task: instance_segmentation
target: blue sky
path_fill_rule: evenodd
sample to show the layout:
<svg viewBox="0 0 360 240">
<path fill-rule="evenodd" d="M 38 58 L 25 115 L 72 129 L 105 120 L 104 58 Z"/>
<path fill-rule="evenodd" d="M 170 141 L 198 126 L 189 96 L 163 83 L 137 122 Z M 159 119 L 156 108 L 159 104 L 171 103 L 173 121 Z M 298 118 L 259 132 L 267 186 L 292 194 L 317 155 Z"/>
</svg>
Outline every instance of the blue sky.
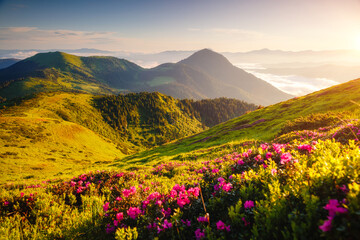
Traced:
<svg viewBox="0 0 360 240">
<path fill-rule="evenodd" d="M 360 0 L 220 0 L 119 0 L 115 1 L 74 0 L 70 1 L 40 0 L 27 1 L 23 0 L 0 1 L 0 49 L 56 49 L 95 48 L 114 51 L 153 52 L 168 50 L 194 50 L 207 47 L 219 51 L 246 51 L 264 48 L 293 50 L 360 49 Z"/>
</svg>

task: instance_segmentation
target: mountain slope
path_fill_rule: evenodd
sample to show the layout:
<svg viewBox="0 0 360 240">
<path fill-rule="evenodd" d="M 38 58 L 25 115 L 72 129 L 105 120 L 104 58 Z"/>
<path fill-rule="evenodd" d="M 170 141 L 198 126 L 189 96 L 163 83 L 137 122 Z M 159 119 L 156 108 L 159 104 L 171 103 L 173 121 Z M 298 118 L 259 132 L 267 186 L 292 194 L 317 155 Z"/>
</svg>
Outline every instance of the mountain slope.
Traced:
<svg viewBox="0 0 360 240">
<path fill-rule="evenodd" d="M 196 135 L 182 139 L 176 142 L 147 151 L 142 152 L 125 158 L 118 161 L 117 166 L 123 167 L 129 164 L 147 163 L 152 164 L 167 161 L 173 159 L 193 159 L 199 156 L 213 157 L 211 153 L 221 152 L 235 145 L 248 140 L 263 141 L 270 141 L 279 134 L 288 120 L 293 120 L 300 117 L 304 117 L 316 113 L 339 112 L 348 111 L 353 118 L 360 118 L 360 106 L 352 102 L 360 103 L 360 79 L 338 85 L 301 97 L 295 98 L 248 113 L 239 117 L 218 125 Z"/>
<path fill-rule="evenodd" d="M 220 86 L 226 93 L 227 91 L 229 97 L 239 96 L 239 91 L 242 90 L 248 94 L 248 97 L 257 103 L 262 103 L 263 105 L 267 105 L 282 101 L 290 98 L 292 96 L 279 90 L 268 83 L 241 69 L 234 66 L 223 56 L 217 53 L 207 49 L 205 49 L 195 53 L 185 60 L 180 61 L 180 63 L 191 66 L 211 76 L 212 78 L 217 79 Z M 242 100 L 248 101 L 248 99 L 244 99 Z"/>
<path fill-rule="evenodd" d="M 290 95 L 284 93 L 265 82 L 242 70 L 235 67 L 222 56 L 209 50 L 203 50 L 194 54 L 187 59 L 175 64 L 163 64 L 155 68 L 145 69 L 129 61 L 112 57 L 81 57 L 59 52 L 41 53 L 17 63 L 5 69 L 0 70 L 0 97 L 8 99 L 25 96 L 40 92 L 61 91 L 78 91 L 96 94 L 104 94 L 124 92 L 160 92 L 181 99 L 187 98 L 196 99 L 227 97 L 234 98 L 257 104 L 267 105 L 290 98 Z"/>
</svg>

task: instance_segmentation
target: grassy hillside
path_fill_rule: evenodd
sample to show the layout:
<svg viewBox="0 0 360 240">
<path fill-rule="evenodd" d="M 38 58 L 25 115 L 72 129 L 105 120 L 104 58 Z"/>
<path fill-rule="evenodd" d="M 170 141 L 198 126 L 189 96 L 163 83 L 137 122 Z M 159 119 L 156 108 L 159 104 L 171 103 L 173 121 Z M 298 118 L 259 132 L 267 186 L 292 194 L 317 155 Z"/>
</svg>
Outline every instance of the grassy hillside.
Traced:
<svg viewBox="0 0 360 240">
<path fill-rule="evenodd" d="M 0 145 L 1 167 L 0 172 L 1 176 L 1 183 L 17 181 L 24 181 L 27 179 L 44 179 L 48 177 L 58 177 L 71 176 L 77 172 L 97 168 L 100 164 L 109 163 L 116 159 L 125 155 L 112 142 L 105 138 L 84 127 L 74 123 L 50 118 L 24 117 L 0 117 Z"/>
<path fill-rule="evenodd" d="M 351 112 L 345 118 L 358 118 L 360 113 L 360 106 L 352 102 L 353 101 L 360 103 L 360 79 L 352 81 L 323 90 L 301 97 L 291 99 L 265 108 L 259 109 L 224 123 L 218 125 L 196 135 L 182 139 L 176 142 L 130 156 L 123 159 L 119 160 L 116 166 L 123 167 L 132 166 L 141 163 L 146 163 L 150 165 L 155 163 L 182 159 L 209 158 L 218 155 L 247 140 L 264 141 L 269 141 L 275 138 L 281 131 L 282 127 L 289 121 L 315 113 L 325 113 L 329 111 L 340 112 L 346 111 Z"/>
<path fill-rule="evenodd" d="M 210 120 L 211 116 L 203 116 L 191 106 L 199 102 L 189 100 L 186 106 L 181 101 L 159 93 L 143 93 L 113 96 L 95 96 L 90 94 L 62 92 L 40 93 L 35 97 L 16 102 L 9 102 L 3 103 L 4 108 L 0 113 L 2 127 L 1 131 L 0 154 L 2 158 L 1 165 L 7 166 L 3 169 L 9 175 L 4 174 L 0 181 L 16 180 L 26 178 L 43 178 L 47 176 L 61 175 L 73 172 L 84 167 L 98 167 L 130 154 L 197 133 L 207 128 L 205 122 Z M 238 116 L 247 111 L 257 107 L 234 99 L 217 99 L 208 100 L 201 106 L 217 115 L 223 115 L 222 111 L 230 113 L 225 120 L 234 115 Z M 17 174 L 16 168 L 21 168 L 21 173 Z M 224 119 L 215 119 L 216 122 Z M 213 107 L 216 102 L 217 108 Z"/>
<path fill-rule="evenodd" d="M 9 178 L 20 176 L 23 169 L 34 171 L 32 175 L 23 176 L 23 183 L 0 185 L 0 238 L 21 239 L 39 238 L 46 239 L 207 239 L 358 239 L 360 226 L 360 153 L 359 149 L 360 123 L 360 79 L 251 112 L 245 115 L 216 126 L 196 135 L 146 151 L 111 162 L 93 162 L 101 158 L 101 151 L 117 152 L 105 139 L 77 124 L 53 118 L 37 118 L 30 115 L 52 114 L 50 101 L 65 102 L 67 92 L 60 101 L 59 94 L 41 94 L 48 105 L 47 110 L 20 111 L 25 103 L 6 111 L 8 116 L 0 118 L 2 142 L 8 150 L 1 154 L 4 167 L 2 174 L 10 173 Z M 139 94 L 134 98 L 115 97 L 102 99 L 108 103 L 101 102 L 110 113 L 124 102 L 135 121 L 151 124 L 148 119 L 132 114 L 145 111 L 139 101 L 144 95 Z M 29 179 L 46 176 L 46 171 L 58 170 L 56 163 L 60 163 L 62 173 L 85 166 L 92 166 L 77 176 L 63 180 L 48 180 L 34 184 Z M 27 146 L 42 146 L 33 152 L 34 156 L 49 154 L 49 159 L 23 162 Z M 82 157 L 94 153 L 91 160 L 78 162 L 71 159 L 77 156 Z M 169 102 L 174 99 L 164 97 L 160 94 L 154 94 L 152 99 L 160 98 Z M 137 102 L 138 112 L 129 106 L 131 99 Z M 123 122 L 109 124 L 124 127 Z M 98 171 L 84 172 L 97 167 Z M 71 119 L 71 112 L 63 113 Z M 8 145 L 9 141 L 22 144 Z M 96 149 L 91 153 L 86 146 Z M 113 170 L 106 172 L 105 165 Z M 36 106 L 35 101 L 26 103 Z M 83 151 L 72 152 L 72 148 Z"/>
</svg>

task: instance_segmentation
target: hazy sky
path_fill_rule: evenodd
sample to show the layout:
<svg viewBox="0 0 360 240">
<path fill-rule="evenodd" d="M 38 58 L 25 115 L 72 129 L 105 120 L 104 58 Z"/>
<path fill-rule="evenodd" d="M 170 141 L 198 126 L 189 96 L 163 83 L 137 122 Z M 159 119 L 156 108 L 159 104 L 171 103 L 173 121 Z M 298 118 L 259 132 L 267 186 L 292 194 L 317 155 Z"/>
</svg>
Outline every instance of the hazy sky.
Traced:
<svg viewBox="0 0 360 240">
<path fill-rule="evenodd" d="M 264 48 L 290 50 L 296 50 L 360 49 L 360 0 L 115 0 L 111 1 L 101 0 L 63 0 L 59 1 L 51 0 L 0 0 L 0 49 L 60 49 L 93 48 L 108 50 L 139 52 L 154 52 L 166 50 L 194 50 L 204 48 L 211 48 L 216 51 L 246 51 Z"/>
</svg>

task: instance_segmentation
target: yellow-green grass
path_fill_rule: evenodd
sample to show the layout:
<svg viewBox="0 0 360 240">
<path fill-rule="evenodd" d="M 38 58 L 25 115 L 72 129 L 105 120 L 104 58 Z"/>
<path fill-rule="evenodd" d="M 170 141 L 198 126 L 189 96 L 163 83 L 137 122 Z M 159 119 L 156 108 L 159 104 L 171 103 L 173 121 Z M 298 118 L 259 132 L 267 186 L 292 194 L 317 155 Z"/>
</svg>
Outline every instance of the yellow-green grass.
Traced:
<svg viewBox="0 0 360 240">
<path fill-rule="evenodd" d="M 0 183 L 18 182 L 25 179 L 39 179 L 54 178 L 64 176 L 73 176 L 75 172 L 86 171 L 97 168 L 105 163 L 111 162 L 116 158 L 124 156 L 118 148 L 109 140 L 78 124 L 60 120 L 48 118 L 26 117 L 0 117 L 0 159 L 1 164 L 0 173 Z"/>
<path fill-rule="evenodd" d="M 170 160 L 193 159 L 193 160 L 201 158 L 207 159 L 217 155 L 217 149 L 225 153 L 230 146 L 240 144 L 248 140 L 255 141 L 270 141 L 275 138 L 286 122 L 302 116 L 306 116 L 313 113 L 323 113 L 331 111 L 336 112 L 340 112 L 347 111 L 353 114 L 352 118 L 358 118 L 360 115 L 360 106 L 355 103 L 360 103 L 360 79 L 356 79 L 343 84 L 309 94 L 305 96 L 295 98 L 254 111 L 216 126 L 193 136 L 181 139 L 172 143 L 168 144 L 132 155 L 119 160 L 113 166 L 124 168 L 133 167 L 140 164 L 150 166 L 160 162 L 165 162 Z"/>
</svg>

